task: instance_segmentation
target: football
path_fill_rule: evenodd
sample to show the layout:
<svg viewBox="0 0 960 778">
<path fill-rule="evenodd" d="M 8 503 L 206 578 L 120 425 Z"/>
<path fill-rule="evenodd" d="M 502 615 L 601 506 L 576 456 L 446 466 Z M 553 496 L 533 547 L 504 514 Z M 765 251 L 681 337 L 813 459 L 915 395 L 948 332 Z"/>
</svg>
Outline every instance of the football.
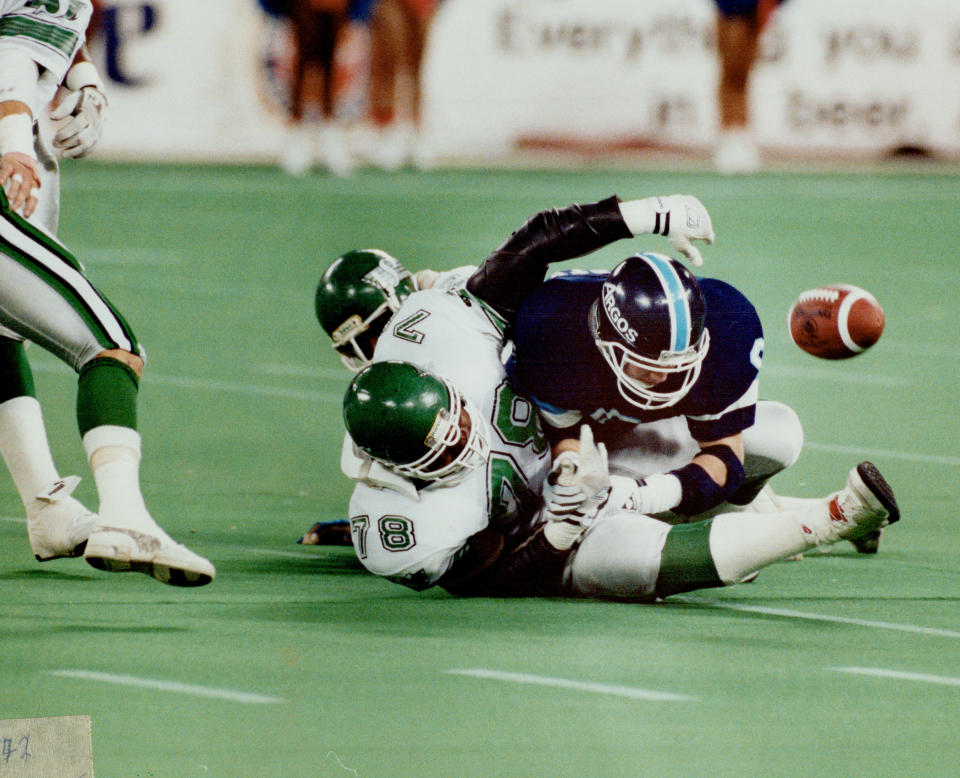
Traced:
<svg viewBox="0 0 960 778">
<path fill-rule="evenodd" d="M 846 359 L 861 353 L 878 341 L 883 331 L 885 320 L 883 310 L 873 295 L 861 288 L 846 284 L 831 284 L 802 292 L 791 307 L 788 314 L 788 325 L 791 338 L 798 347 L 810 354 L 823 359 Z"/>
</svg>

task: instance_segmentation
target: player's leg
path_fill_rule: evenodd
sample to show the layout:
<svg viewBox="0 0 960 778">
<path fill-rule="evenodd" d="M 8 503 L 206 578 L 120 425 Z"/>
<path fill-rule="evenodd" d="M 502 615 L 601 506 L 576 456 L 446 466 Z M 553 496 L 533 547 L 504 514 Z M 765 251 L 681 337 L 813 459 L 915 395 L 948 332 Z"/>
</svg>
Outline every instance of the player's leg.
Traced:
<svg viewBox="0 0 960 778">
<path fill-rule="evenodd" d="M 796 462 L 802 450 L 804 439 L 803 428 L 796 413 L 788 406 L 778 401 L 757 401 L 755 423 L 743 433 L 745 479 L 743 485 L 728 499 L 732 506 L 746 506 L 753 502 L 770 479 Z"/>
<path fill-rule="evenodd" d="M 623 511 L 602 515 L 586 533 L 569 566 L 566 583 L 573 594 L 641 600 L 699 589 L 737 584 L 765 566 L 825 542 L 857 536 L 900 518 L 893 491 L 873 465 L 864 462 L 849 473 L 845 489 L 800 511 L 765 514 L 749 512 L 728 513 L 693 523 L 674 526 L 647 516 Z"/>
<path fill-rule="evenodd" d="M 80 479 L 73 475 L 61 480 L 52 458 L 40 405 L 35 395 L 32 375 L 21 340 L 0 336 L 0 452 L 10 472 L 27 513 L 29 541 L 39 562 L 61 557 L 74 557 L 82 554 L 90 529 L 97 517 L 71 495 Z"/>
<path fill-rule="evenodd" d="M 849 472 L 845 487 L 835 494 L 794 511 L 785 511 L 766 514 L 747 512 L 726 513 L 694 524 L 673 527 L 664 546 L 655 595 L 662 597 L 690 590 L 742 582 L 767 565 L 823 544 L 859 537 L 900 519 L 899 509 L 892 489 L 874 465 L 864 462 Z"/>
<path fill-rule="evenodd" d="M 719 64 L 718 99 L 720 134 L 715 156 L 715 165 L 722 173 L 754 173 L 760 166 L 759 153 L 751 132 L 748 101 L 748 86 L 750 73 L 756 57 L 761 27 L 755 10 L 748 7 L 756 4 L 737 2 L 720 2 L 717 17 L 717 48 Z"/>
<path fill-rule="evenodd" d="M 162 581 L 179 585 L 199 585 L 211 581 L 215 571 L 208 561 L 172 541 L 156 524 L 144 506 L 139 484 L 140 436 L 136 429 L 137 369 L 142 367 L 140 347 L 129 325 L 84 275 L 79 264 L 60 243 L 10 212 L 0 193 L 0 322 L 21 337 L 28 337 L 68 363 L 80 373 L 77 401 L 77 418 L 101 502 L 99 519 L 90 531 L 84 555 L 93 566 L 116 571 L 133 570 L 145 572 Z"/>
<path fill-rule="evenodd" d="M 147 509 L 140 487 L 139 468 L 141 456 L 141 439 L 137 429 L 137 397 L 142 359 L 132 351 L 110 349 L 100 353 L 81 367 L 77 399 L 78 426 L 100 497 L 99 519 L 90 532 L 84 557 L 95 568 L 116 572 L 135 571 L 146 573 L 165 583 L 187 586 L 204 585 L 214 578 L 214 568 L 209 562 L 171 539 L 156 523 Z"/>
</svg>

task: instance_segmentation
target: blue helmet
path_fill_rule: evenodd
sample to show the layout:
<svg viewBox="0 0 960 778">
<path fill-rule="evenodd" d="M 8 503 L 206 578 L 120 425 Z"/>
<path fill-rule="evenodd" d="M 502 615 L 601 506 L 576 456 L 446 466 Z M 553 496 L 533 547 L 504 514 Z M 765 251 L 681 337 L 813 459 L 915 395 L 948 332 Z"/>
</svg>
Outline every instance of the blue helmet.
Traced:
<svg viewBox="0 0 960 778">
<path fill-rule="evenodd" d="M 627 258 L 615 267 L 604 282 L 599 299 L 592 304 L 589 314 L 589 325 L 597 346 L 616 376 L 619 393 L 631 404 L 645 410 L 653 410 L 672 406 L 688 393 L 698 377 L 709 347 L 709 334 L 706 328 L 706 305 L 698 283 L 690 271 L 676 260 L 657 253 L 643 253 Z"/>
</svg>

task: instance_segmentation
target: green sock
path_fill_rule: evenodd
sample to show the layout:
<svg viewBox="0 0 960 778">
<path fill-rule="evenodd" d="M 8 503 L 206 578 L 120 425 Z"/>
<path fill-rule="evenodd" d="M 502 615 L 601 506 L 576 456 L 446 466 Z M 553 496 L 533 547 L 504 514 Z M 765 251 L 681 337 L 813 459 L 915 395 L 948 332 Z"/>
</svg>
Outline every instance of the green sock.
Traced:
<svg viewBox="0 0 960 778">
<path fill-rule="evenodd" d="M 77 417 L 81 437 L 96 426 L 110 425 L 137 429 L 137 397 L 139 380 L 134 370 L 121 361 L 107 357 L 101 357 L 88 362 L 80 371 L 77 399 Z"/>
<path fill-rule="evenodd" d="M 8 338 L 0 338 L 0 403 L 17 397 L 24 396 L 36 397 L 31 368 L 26 358 L 24 346 L 22 342 Z"/>
<path fill-rule="evenodd" d="M 709 539 L 712 520 L 677 525 L 671 528 L 662 551 L 660 569 L 655 589 L 655 595 L 661 597 L 702 588 L 720 587 L 725 585 L 720 579 L 710 551 Z"/>
</svg>

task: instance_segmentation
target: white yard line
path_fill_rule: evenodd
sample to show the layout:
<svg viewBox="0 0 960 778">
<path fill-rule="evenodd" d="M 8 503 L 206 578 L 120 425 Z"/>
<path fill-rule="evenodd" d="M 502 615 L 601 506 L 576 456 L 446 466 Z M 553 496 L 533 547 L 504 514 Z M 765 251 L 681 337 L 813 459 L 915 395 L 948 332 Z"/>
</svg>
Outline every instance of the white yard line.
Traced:
<svg viewBox="0 0 960 778">
<path fill-rule="evenodd" d="M 187 684 L 173 681 L 168 681 L 82 670 L 52 670 L 51 674 L 62 677 L 141 688 L 220 699 L 246 704 L 274 704 L 287 702 L 286 699 L 246 692 Z"/>
<path fill-rule="evenodd" d="M 898 671 L 880 668 L 850 667 L 832 667 L 828 670 L 838 672 L 870 676 L 889 679 L 921 682 L 949 686 L 955 686 L 960 687 L 960 678 L 926 674 L 922 673 Z"/>
<path fill-rule="evenodd" d="M 454 669 L 443 671 L 449 674 L 462 675 L 507 682 L 529 684 L 626 697 L 654 701 L 694 701 L 699 698 L 681 694 L 640 689 L 633 687 L 586 682 L 521 673 L 505 672 L 478 668 L 476 669 Z"/>
<path fill-rule="evenodd" d="M 694 604 L 708 607 L 806 620 L 845 624 L 870 628 L 905 632 L 937 637 L 960 639 L 960 632 L 950 630 L 913 625 L 817 614 L 795 610 L 746 605 L 692 597 L 673 597 L 670 601 L 678 601 L 688 604 Z"/>
<path fill-rule="evenodd" d="M 917 462 L 928 464 L 943 465 L 954 467 L 960 466 L 960 457 L 956 456 L 929 454 L 867 447 L 849 446 L 811 441 L 804 441 L 804 448 L 813 451 L 820 451 L 831 453 L 847 454 L 861 458 L 865 456 L 880 459 L 888 459 Z"/>
</svg>

